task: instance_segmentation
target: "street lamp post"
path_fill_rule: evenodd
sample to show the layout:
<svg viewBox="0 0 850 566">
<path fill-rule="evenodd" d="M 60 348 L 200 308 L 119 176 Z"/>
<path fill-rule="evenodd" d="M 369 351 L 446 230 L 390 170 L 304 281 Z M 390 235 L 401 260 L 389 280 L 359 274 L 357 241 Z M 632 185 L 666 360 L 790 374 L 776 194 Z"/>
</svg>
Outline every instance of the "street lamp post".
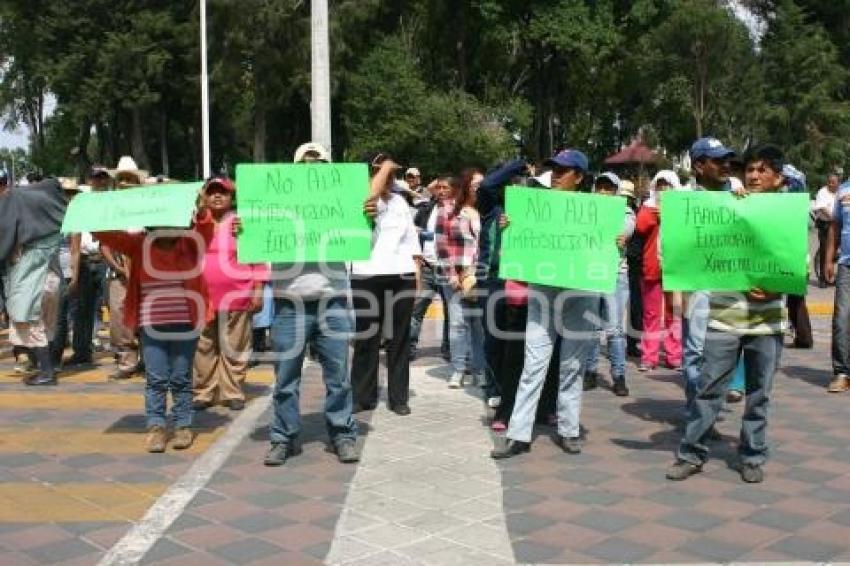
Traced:
<svg viewBox="0 0 850 566">
<path fill-rule="evenodd" d="M 312 139 L 332 151 L 330 80 L 329 37 L 328 28 L 328 0 L 311 0 L 311 79 L 312 89 L 311 112 Z"/>
<path fill-rule="evenodd" d="M 210 151 L 209 114 L 209 95 L 207 61 L 207 35 L 206 0 L 200 0 L 200 18 L 201 74 L 200 78 L 201 84 L 201 103 L 203 178 L 205 179 L 209 178 L 211 174 Z"/>
</svg>

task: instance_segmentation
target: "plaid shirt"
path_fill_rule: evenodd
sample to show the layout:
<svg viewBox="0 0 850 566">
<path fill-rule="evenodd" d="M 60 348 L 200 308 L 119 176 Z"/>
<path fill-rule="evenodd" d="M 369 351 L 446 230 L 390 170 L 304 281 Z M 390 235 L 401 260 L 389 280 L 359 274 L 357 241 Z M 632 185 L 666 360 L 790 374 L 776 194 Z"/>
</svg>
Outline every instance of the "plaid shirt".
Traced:
<svg viewBox="0 0 850 566">
<path fill-rule="evenodd" d="M 481 228 L 480 219 L 476 210 L 467 207 L 461 210 L 460 214 L 454 216 L 454 207 L 452 203 L 445 203 L 440 209 L 437 221 L 436 238 L 436 248 L 442 274 L 446 276 L 462 272 L 476 264 L 479 250 L 479 237 Z"/>
</svg>

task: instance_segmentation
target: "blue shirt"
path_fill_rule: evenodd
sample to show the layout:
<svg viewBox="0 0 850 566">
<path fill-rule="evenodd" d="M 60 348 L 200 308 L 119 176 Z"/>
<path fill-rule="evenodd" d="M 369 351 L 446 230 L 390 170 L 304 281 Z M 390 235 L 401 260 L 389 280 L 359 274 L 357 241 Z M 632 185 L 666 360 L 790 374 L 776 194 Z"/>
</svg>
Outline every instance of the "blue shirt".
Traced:
<svg viewBox="0 0 850 566">
<path fill-rule="evenodd" d="M 843 199 L 850 196 L 850 181 L 846 181 L 844 184 L 840 185 L 837 191 L 835 209 L 833 215 L 834 221 L 837 223 L 840 235 L 840 245 L 838 263 L 845 266 L 850 265 L 850 197 L 845 204 Z"/>
</svg>

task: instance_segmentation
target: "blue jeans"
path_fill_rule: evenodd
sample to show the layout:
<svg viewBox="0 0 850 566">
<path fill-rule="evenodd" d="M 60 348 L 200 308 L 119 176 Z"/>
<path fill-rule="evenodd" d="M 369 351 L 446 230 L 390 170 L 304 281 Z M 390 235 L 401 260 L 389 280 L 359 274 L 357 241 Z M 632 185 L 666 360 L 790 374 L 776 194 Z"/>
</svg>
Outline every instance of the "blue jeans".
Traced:
<svg viewBox="0 0 850 566">
<path fill-rule="evenodd" d="M 425 315 L 434 298 L 439 294 L 445 308 L 447 301 L 433 266 L 423 265 L 421 272 L 422 288 L 415 300 L 411 321 L 410 342 L 411 352 L 416 351 Z M 449 352 L 449 316 L 448 309 L 444 308 L 443 325 L 443 332 L 441 346 L 441 352 Z"/>
<path fill-rule="evenodd" d="M 484 335 L 481 311 L 477 299 L 464 299 L 460 290 L 453 289 L 451 285 L 444 284 L 442 289 L 448 303 L 449 319 L 451 363 L 455 371 L 462 373 L 468 371 L 475 375 L 482 373 L 484 369 Z"/>
<path fill-rule="evenodd" d="M 603 307 L 601 317 L 604 325 L 602 331 L 606 337 L 607 347 L 607 355 L 611 368 L 611 376 L 613 380 L 625 380 L 626 352 L 625 319 L 626 309 L 629 298 L 628 275 L 620 272 L 614 293 L 602 295 L 601 300 Z M 598 339 L 592 342 L 591 349 L 586 361 L 586 372 L 596 372 L 601 348 Z"/>
<path fill-rule="evenodd" d="M 523 372 L 520 379 L 507 437 L 516 441 L 530 442 L 538 404 L 550 362 L 556 337 L 561 334 L 558 392 L 557 396 L 558 434 L 564 437 L 579 437 L 580 412 L 583 386 L 582 371 L 592 341 L 596 335 L 595 315 L 598 309 L 599 294 L 568 290 L 530 284 Z"/>
<path fill-rule="evenodd" d="M 708 325 L 709 307 L 709 294 L 704 291 L 697 291 L 690 295 L 683 317 L 682 326 L 682 341 L 683 345 L 682 374 L 685 385 L 686 411 L 690 411 L 700 379 L 704 360 L 704 349 Z"/>
<path fill-rule="evenodd" d="M 743 463 L 761 465 L 766 461 L 768 450 L 766 433 L 769 404 L 774 377 L 780 363 L 783 335 L 740 336 L 708 329 L 704 351 L 704 366 L 689 416 L 685 432 L 677 453 L 678 458 L 700 466 L 708 457 L 708 449 L 702 442 L 704 435 L 714 424 L 723 405 L 728 385 L 734 373 L 739 357 L 743 357 L 746 383 L 746 399 L 738 451 Z"/>
<path fill-rule="evenodd" d="M 172 415 L 176 428 L 191 426 L 193 417 L 192 400 L 192 367 L 198 339 L 198 335 L 189 324 L 170 324 L 153 327 L 142 327 L 140 331 L 142 352 L 145 368 L 146 385 L 145 390 L 145 405 L 147 426 L 166 426 L 167 394 L 171 392 L 173 402 Z"/>
<path fill-rule="evenodd" d="M 850 267 L 838 263 L 835 278 L 835 303 L 832 321 L 832 336 L 831 345 L 833 374 L 839 374 L 850 375 Z"/>
<path fill-rule="evenodd" d="M 321 365 L 326 392 L 324 412 L 327 430 L 331 440 L 335 444 L 344 439 L 355 439 L 357 432 L 356 423 L 352 416 L 353 402 L 348 361 L 348 352 L 352 329 L 352 324 L 346 299 L 342 297 L 334 297 L 324 300 L 295 302 L 285 299 L 276 299 L 271 331 L 272 342 L 277 359 L 275 363 L 276 379 L 273 396 L 273 418 L 271 426 L 270 438 L 272 443 L 293 443 L 301 431 L 301 420 L 299 403 L 303 362 L 308 342 L 316 354 Z"/>
</svg>

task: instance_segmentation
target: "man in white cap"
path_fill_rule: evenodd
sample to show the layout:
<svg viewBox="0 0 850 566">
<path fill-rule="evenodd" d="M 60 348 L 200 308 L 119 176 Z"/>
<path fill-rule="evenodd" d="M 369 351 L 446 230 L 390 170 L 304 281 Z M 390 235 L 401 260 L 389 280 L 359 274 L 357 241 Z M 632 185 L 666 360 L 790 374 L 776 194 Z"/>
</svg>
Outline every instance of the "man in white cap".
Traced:
<svg viewBox="0 0 850 566">
<path fill-rule="evenodd" d="M 418 195 L 423 196 L 424 188 L 421 183 L 421 175 L 419 169 L 415 167 L 410 167 L 405 171 L 404 179 L 408 185 L 409 189 Z"/>
</svg>

